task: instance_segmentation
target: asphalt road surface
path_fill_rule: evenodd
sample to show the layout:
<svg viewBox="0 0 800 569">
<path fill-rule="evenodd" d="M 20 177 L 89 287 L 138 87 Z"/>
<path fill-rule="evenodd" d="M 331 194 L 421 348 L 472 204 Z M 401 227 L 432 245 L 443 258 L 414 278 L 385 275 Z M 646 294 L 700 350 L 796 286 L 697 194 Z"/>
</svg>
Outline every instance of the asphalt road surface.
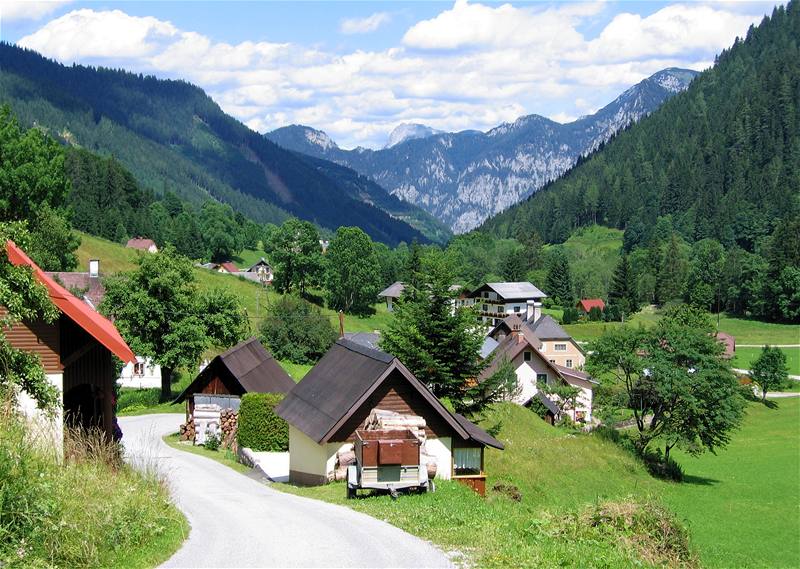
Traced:
<svg viewBox="0 0 800 569">
<path fill-rule="evenodd" d="M 210 459 L 171 448 L 160 439 L 163 435 L 176 432 L 183 416 L 174 414 L 162 414 L 120 418 L 128 460 L 138 467 L 155 467 L 167 478 L 176 503 L 186 516 L 191 526 L 190 535 L 179 551 L 162 566 L 169 567 L 453 567 L 446 555 L 429 543 L 384 522 L 346 508 L 280 492 L 257 480 L 248 477 Z"/>
</svg>

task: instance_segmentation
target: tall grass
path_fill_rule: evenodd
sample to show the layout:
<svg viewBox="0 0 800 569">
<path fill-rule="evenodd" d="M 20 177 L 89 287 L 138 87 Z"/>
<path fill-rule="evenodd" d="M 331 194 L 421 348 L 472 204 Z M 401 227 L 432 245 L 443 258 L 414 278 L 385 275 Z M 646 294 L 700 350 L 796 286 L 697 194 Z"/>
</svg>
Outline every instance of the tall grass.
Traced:
<svg viewBox="0 0 800 569">
<path fill-rule="evenodd" d="M 70 430 L 64 438 L 64 460 L 57 460 L 53 448 L 30 436 L 24 421 L 7 402 L 0 412 L 0 567 L 149 567 L 167 559 L 182 542 L 188 532 L 185 517 L 171 504 L 165 483 L 153 472 L 141 473 L 123 463 L 119 446 L 109 441 L 97 430 Z"/>
</svg>

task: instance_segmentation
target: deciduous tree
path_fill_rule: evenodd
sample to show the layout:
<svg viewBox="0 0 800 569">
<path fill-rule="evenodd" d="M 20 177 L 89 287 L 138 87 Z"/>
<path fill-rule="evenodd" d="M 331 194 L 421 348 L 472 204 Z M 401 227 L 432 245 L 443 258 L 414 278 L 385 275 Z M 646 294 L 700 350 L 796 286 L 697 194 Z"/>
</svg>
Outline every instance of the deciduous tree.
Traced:
<svg viewBox="0 0 800 569">
<path fill-rule="evenodd" d="M 773 391 L 788 381 L 788 369 L 786 356 L 783 351 L 779 348 L 766 345 L 759 356 L 753 363 L 751 367 L 750 377 L 755 384 L 758 385 L 762 392 L 762 401 L 766 401 L 766 396 L 768 391 Z"/>
<path fill-rule="evenodd" d="M 249 330 L 247 315 L 237 298 L 223 290 L 205 292 L 198 289 L 191 263 L 188 259 L 177 254 L 173 246 L 168 246 L 155 254 L 138 255 L 137 268 L 133 271 L 116 275 L 106 280 L 106 294 L 100 310 L 115 319 L 115 323 L 136 354 L 150 358 L 162 368 L 161 401 L 171 398 L 171 382 L 174 371 L 178 368 L 195 365 L 204 351 L 212 347 L 227 348 L 245 337 Z"/>
<path fill-rule="evenodd" d="M 325 257 L 325 286 L 329 307 L 358 315 L 366 315 L 374 312 L 373 306 L 380 288 L 380 268 L 372 241 L 368 235 L 358 227 L 340 227 L 331 241 Z"/>
</svg>

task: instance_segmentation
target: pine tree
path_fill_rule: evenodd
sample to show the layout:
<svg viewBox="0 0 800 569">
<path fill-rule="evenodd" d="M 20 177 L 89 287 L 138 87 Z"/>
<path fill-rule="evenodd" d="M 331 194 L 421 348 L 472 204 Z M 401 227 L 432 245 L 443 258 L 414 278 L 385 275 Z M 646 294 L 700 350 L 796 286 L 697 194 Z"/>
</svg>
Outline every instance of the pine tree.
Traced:
<svg viewBox="0 0 800 569">
<path fill-rule="evenodd" d="M 656 275 L 656 302 L 662 305 L 670 301 L 681 298 L 683 294 L 686 269 L 686 259 L 681 247 L 677 235 L 673 233 L 665 249 L 663 250 Z"/>
<path fill-rule="evenodd" d="M 574 300 L 571 272 L 568 260 L 565 253 L 558 248 L 554 253 L 550 263 L 546 278 L 546 284 L 547 290 L 545 291 L 556 304 L 566 307 L 571 306 Z"/>
<path fill-rule="evenodd" d="M 609 305 L 618 307 L 623 316 L 637 312 L 639 308 L 636 283 L 630 265 L 629 259 L 627 255 L 623 255 L 620 259 L 615 269 L 608 295 Z"/>
</svg>

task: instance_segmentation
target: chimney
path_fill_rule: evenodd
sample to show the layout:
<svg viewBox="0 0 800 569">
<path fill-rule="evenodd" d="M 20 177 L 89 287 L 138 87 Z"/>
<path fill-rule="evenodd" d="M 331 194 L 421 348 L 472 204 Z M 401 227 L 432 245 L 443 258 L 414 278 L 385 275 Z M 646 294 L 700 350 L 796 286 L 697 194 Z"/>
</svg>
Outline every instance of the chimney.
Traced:
<svg viewBox="0 0 800 569">
<path fill-rule="evenodd" d="M 97 259 L 93 259 L 89 261 L 88 273 L 90 278 L 99 278 L 99 271 L 100 261 Z"/>
<path fill-rule="evenodd" d="M 339 321 L 340 334 L 340 338 L 344 338 L 345 334 L 344 329 L 344 315 L 342 310 L 341 309 L 338 313 Z"/>
<path fill-rule="evenodd" d="M 532 299 L 527 301 L 526 312 L 526 320 L 532 324 L 536 322 L 541 316 L 541 302 Z"/>
</svg>

